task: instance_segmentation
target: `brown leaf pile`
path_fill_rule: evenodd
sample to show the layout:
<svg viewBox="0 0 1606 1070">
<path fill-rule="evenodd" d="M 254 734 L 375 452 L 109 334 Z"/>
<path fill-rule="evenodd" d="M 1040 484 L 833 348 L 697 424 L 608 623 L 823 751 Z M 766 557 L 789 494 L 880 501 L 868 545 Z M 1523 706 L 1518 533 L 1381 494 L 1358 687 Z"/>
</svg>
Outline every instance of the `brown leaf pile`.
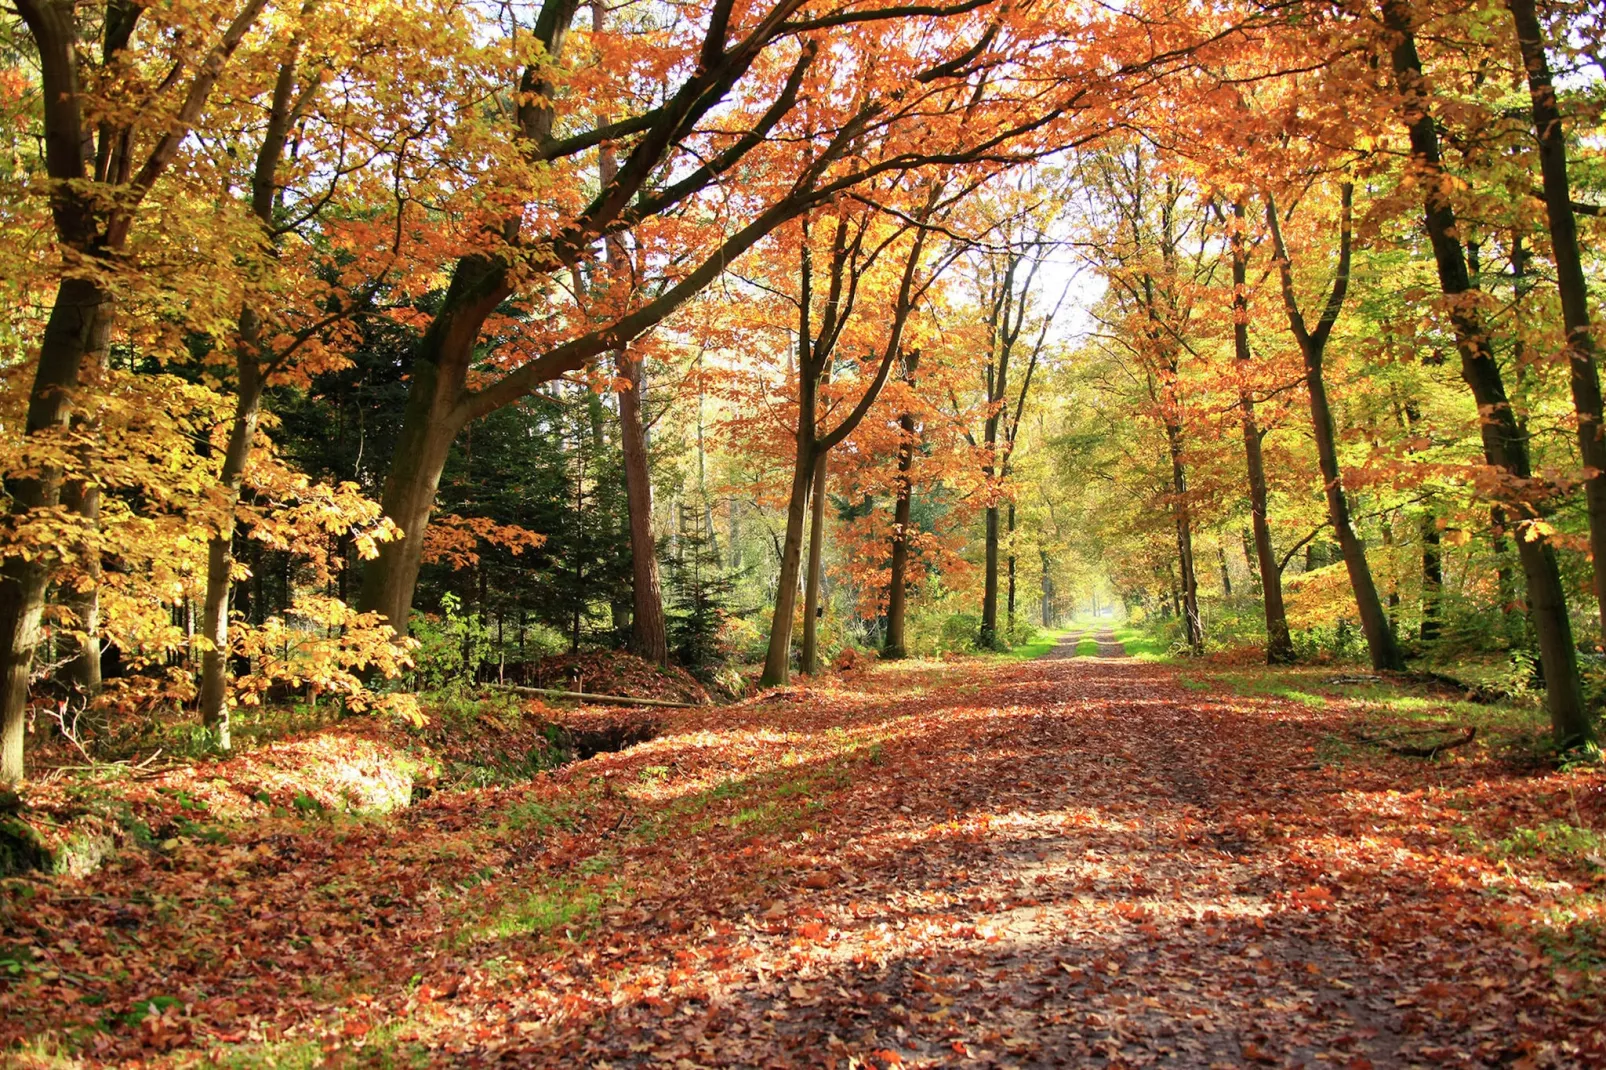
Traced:
<svg viewBox="0 0 1606 1070">
<path fill-rule="evenodd" d="M 1433 763 L 1379 753 L 1333 764 L 1317 751 L 1344 723 L 1338 710 L 1185 691 L 1164 666 L 1083 659 L 1009 666 L 901 664 L 727 708 L 665 712 L 658 739 L 509 788 L 443 792 L 385 819 L 271 817 L 223 827 L 224 840 L 128 854 L 89 879 L 9 881 L 0 958 L 20 965 L 0 986 L 2 1039 L 93 1063 L 188 1065 L 215 1060 L 355 1065 L 702 1066 L 1194 1066 L 1599 1065 L 1606 1052 L 1598 961 L 1604 916 L 1593 867 L 1542 852 L 1495 854 L 1487 846 L 1517 829 L 1598 818 L 1603 774 L 1513 772 L 1480 744 Z"/>
</svg>

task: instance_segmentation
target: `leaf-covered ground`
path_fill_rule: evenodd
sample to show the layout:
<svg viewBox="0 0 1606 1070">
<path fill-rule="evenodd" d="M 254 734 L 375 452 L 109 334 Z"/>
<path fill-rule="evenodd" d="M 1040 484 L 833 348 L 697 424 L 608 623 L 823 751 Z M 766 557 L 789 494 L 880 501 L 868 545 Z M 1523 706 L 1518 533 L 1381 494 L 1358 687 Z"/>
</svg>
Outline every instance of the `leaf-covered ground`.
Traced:
<svg viewBox="0 0 1606 1070">
<path fill-rule="evenodd" d="M 1031 662 L 880 666 L 729 708 L 673 711 L 654 741 L 580 762 L 517 787 L 440 792 L 384 817 L 276 816 L 223 826 L 150 850 L 126 852 L 89 878 L 10 880 L 0 948 L 0 1032 L 24 1062 L 263 1065 L 806 1066 L 1157 1064 L 1192 1066 L 1600 1065 L 1606 1054 L 1600 974 L 1602 913 L 1591 830 L 1606 825 L 1599 771 L 1541 772 L 1480 741 L 1430 762 L 1352 742 L 1356 703 L 1244 691 L 1127 658 L 1046 658 Z"/>
</svg>

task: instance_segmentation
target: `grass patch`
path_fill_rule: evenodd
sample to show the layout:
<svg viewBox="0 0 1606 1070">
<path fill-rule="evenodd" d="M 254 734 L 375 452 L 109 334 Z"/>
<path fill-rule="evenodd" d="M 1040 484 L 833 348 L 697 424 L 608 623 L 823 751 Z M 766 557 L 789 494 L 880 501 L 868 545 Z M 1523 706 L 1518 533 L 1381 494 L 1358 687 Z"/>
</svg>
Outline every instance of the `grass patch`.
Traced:
<svg viewBox="0 0 1606 1070">
<path fill-rule="evenodd" d="M 1126 655 L 1144 660 L 1161 660 L 1169 657 L 1169 647 L 1166 641 L 1154 635 L 1141 626 L 1127 624 L 1114 627 L 1114 638 L 1123 645 Z"/>
<path fill-rule="evenodd" d="M 544 938 L 561 932 L 572 939 L 588 933 L 605 903 L 622 898 L 625 890 L 621 883 L 613 882 L 600 888 L 594 884 L 558 879 L 531 890 L 516 894 L 503 901 L 478 924 L 464 931 L 465 943 L 491 939 L 504 940 L 526 937 Z"/>
<path fill-rule="evenodd" d="M 1027 642 L 1019 644 L 1006 651 L 995 653 L 994 657 L 1007 661 L 1022 661 L 1034 659 L 1048 653 L 1066 636 L 1076 629 L 1061 629 L 1041 632 Z"/>
</svg>

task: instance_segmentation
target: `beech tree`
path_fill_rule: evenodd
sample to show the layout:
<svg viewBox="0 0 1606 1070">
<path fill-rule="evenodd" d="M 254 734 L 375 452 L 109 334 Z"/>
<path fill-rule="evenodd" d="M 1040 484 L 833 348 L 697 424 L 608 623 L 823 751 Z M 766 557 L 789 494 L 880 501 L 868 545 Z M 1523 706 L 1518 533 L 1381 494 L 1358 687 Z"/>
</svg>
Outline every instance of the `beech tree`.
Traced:
<svg viewBox="0 0 1606 1070">
<path fill-rule="evenodd" d="M 1401 100 L 1399 115 L 1409 135 L 1411 163 L 1423 192 L 1424 227 L 1432 248 L 1441 290 L 1447 300 L 1447 314 L 1461 359 L 1461 373 L 1482 414 L 1482 439 L 1486 461 L 1504 481 L 1503 490 L 1517 497 L 1511 508 L 1518 521 L 1517 549 L 1526 580 L 1529 616 L 1536 633 L 1546 686 L 1546 702 L 1556 743 L 1564 749 L 1593 746 L 1594 726 L 1584 705 L 1566 597 L 1541 504 L 1532 499 L 1533 476 L 1526 436 L 1520 432 L 1479 308 L 1465 298 L 1477 292 L 1470 275 L 1442 158 L 1432 108 L 1433 96 L 1425 80 L 1415 41 L 1415 27 L 1410 9 L 1398 0 L 1383 0 L 1382 11 L 1393 75 Z"/>
<path fill-rule="evenodd" d="M 1338 250 L 1333 284 L 1314 327 L 1308 327 L 1296 292 L 1293 265 L 1284 239 L 1276 201 L 1271 195 L 1266 197 L 1266 220 L 1272 239 L 1289 326 L 1305 361 L 1305 381 L 1318 460 L 1331 527 L 1339 543 L 1374 669 L 1400 670 L 1405 666 L 1377 591 L 1363 545 L 1354 528 L 1337 456 L 1336 431 L 1323 371 L 1324 350 L 1348 295 L 1351 266 L 1353 183 L 1341 184 Z"/>
<path fill-rule="evenodd" d="M 9 473 L 6 483 L 13 521 L 0 581 L 0 781 L 19 781 L 24 774 L 23 736 L 29 681 L 55 550 L 28 532 L 28 522 L 61 502 L 69 462 L 56 450 L 74 415 L 74 393 L 92 389 L 103 364 L 123 279 L 119 262 L 144 199 L 173 164 L 223 72 L 264 9 L 266 0 L 172 12 L 113 2 L 103 6 L 99 20 L 81 18 L 76 5 L 55 0 L 21 0 L 16 6 L 36 46 L 40 70 L 45 165 L 51 186 L 51 211 L 61 264 L 51 312 L 43 330 L 23 434 L 39 443 L 31 473 Z M 93 532 L 97 513 L 91 475 L 84 473 L 76 510 L 82 530 Z M 98 658 L 98 645 L 90 641 L 78 654 L 86 663 Z M 145 80 L 134 75 L 141 70 L 163 70 L 168 76 Z M 140 23 L 172 15 L 174 25 L 144 27 Z M 208 42 L 197 52 L 187 39 L 192 36 Z"/>
</svg>

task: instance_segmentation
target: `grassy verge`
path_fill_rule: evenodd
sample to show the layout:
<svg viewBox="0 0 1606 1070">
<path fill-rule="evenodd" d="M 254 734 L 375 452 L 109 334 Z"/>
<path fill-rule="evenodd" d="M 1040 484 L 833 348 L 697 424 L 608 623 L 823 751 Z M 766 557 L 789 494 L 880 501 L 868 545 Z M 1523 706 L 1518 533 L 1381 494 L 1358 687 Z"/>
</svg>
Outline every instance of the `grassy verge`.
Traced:
<svg viewBox="0 0 1606 1070">
<path fill-rule="evenodd" d="M 1062 638 L 1078 630 L 1073 628 L 1041 632 L 1029 642 L 1016 645 L 1008 651 L 1000 652 L 996 655 L 999 659 L 1007 661 L 1022 661 L 1034 659 L 1047 653 L 1055 647 Z"/>
</svg>

